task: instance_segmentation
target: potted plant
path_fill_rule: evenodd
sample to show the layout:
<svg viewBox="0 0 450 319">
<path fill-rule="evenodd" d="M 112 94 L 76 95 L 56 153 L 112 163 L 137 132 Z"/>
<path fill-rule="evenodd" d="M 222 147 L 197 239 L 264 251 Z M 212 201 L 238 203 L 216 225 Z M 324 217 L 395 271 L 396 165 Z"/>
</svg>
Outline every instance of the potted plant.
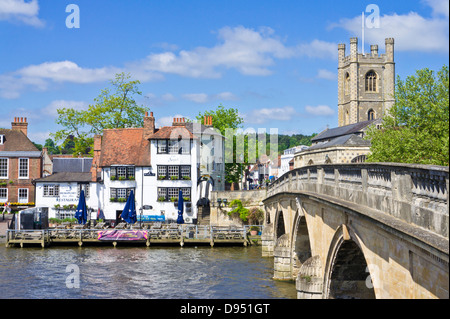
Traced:
<svg viewBox="0 0 450 319">
<path fill-rule="evenodd" d="M 178 180 L 178 177 L 176 176 L 170 176 L 170 179 L 173 180 Z"/>
<path fill-rule="evenodd" d="M 160 196 L 158 199 L 159 202 L 163 202 L 167 199 L 163 196 Z"/>
<path fill-rule="evenodd" d="M 166 179 L 166 176 L 164 175 L 159 175 L 158 178 L 158 180 L 162 180 Z"/>
</svg>

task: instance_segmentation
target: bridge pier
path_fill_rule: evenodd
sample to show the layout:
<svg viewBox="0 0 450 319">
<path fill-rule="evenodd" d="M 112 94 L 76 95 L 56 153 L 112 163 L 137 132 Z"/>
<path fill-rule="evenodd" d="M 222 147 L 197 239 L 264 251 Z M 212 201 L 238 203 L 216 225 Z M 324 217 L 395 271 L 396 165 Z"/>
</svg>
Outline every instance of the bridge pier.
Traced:
<svg viewBox="0 0 450 319">
<path fill-rule="evenodd" d="M 263 230 L 261 235 L 262 251 L 262 257 L 272 257 L 274 256 L 274 252 L 273 227 L 270 227 L 270 225 L 266 225 Z"/>
<path fill-rule="evenodd" d="M 274 275 L 273 279 L 278 280 L 287 280 L 285 281 L 293 280 L 291 262 L 292 258 L 291 257 L 291 251 L 289 238 L 289 234 L 285 234 L 278 238 L 276 244 L 274 248 Z"/>
<path fill-rule="evenodd" d="M 323 299 L 323 286 L 322 267 L 320 259 L 320 256 L 316 255 L 316 256 L 309 258 L 301 267 L 297 277 L 296 281 L 297 299 Z"/>
</svg>

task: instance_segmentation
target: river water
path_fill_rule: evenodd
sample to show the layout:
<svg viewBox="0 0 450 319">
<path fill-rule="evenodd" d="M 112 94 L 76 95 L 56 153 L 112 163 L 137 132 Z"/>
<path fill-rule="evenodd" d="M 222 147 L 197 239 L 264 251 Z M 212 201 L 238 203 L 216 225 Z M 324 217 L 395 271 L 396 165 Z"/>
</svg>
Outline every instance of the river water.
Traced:
<svg viewBox="0 0 450 319">
<path fill-rule="evenodd" d="M 295 283 L 278 282 L 273 280 L 273 258 L 261 258 L 261 247 L 254 246 L 246 247 L 155 247 L 115 247 L 110 246 L 90 247 L 11 248 L 7 248 L 2 244 L 0 248 L 0 284 L 1 298 L 24 298 L 29 299 L 42 298 L 61 299 L 74 298 L 81 299 L 96 298 L 100 299 L 119 298 L 136 299 L 140 298 L 161 299 L 296 299 Z"/>
</svg>

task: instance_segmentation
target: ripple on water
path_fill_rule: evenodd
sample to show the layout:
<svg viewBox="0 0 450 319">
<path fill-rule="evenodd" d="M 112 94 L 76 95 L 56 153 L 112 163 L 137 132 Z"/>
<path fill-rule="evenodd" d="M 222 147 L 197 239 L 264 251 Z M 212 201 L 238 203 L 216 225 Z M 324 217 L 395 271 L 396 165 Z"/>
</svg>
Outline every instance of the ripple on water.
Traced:
<svg viewBox="0 0 450 319">
<path fill-rule="evenodd" d="M 296 298 L 295 284 L 272 281 L 273 271 L 273 258 L 261 258 L 260 247 L 197 247 L 153 247 L 149 248 L 135 247 L 54 247 L 45 249 L 37 248 L 2 248 L 0 250 L 0 280 L 3 298 L 137 298 L 176 299 L 186 298 L 201 299 L 247 299 Z M 65 280 L 73 273 L 65 271 L 68 266 L 78 267 L 80 275 L 80 288 L 68 289 Z"/>
</svg>

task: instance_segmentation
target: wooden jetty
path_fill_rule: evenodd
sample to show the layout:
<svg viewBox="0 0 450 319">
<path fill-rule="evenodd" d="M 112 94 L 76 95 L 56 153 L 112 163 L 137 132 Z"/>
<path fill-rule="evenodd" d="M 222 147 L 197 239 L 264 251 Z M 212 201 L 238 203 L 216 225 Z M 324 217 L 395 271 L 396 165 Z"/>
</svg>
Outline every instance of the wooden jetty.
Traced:
<svg viewBox="0 0 450 319">
<path fill-rule="evenodd" d="M 52 228 L 40 230 L 8 230 L 6 236 L 6 247 L 23 247 L 26 245 L 39 245 L 42 247 L 48 247 L 53 244 L 58 245 L 77 245 L 91 244 L 95 245 L 106 244 L 112 244 L 114 247 L 121 244 L 134 245 L 144 245 L 148 247 L 152 245 L 209 245 L 212 247 L 215 245 L 248 245 L 247 230 L 245 227 L 241 228 L 208 226 L 168 224 L 159 224 L 153 225 L 147 228 L 142 228 L 135 226 L 128 228 L 123 227 L 119 224 L 116 228 L 106 228 L 88 229 L 81 226 L 77 226 L 69 228 Z"/>
</svg>

